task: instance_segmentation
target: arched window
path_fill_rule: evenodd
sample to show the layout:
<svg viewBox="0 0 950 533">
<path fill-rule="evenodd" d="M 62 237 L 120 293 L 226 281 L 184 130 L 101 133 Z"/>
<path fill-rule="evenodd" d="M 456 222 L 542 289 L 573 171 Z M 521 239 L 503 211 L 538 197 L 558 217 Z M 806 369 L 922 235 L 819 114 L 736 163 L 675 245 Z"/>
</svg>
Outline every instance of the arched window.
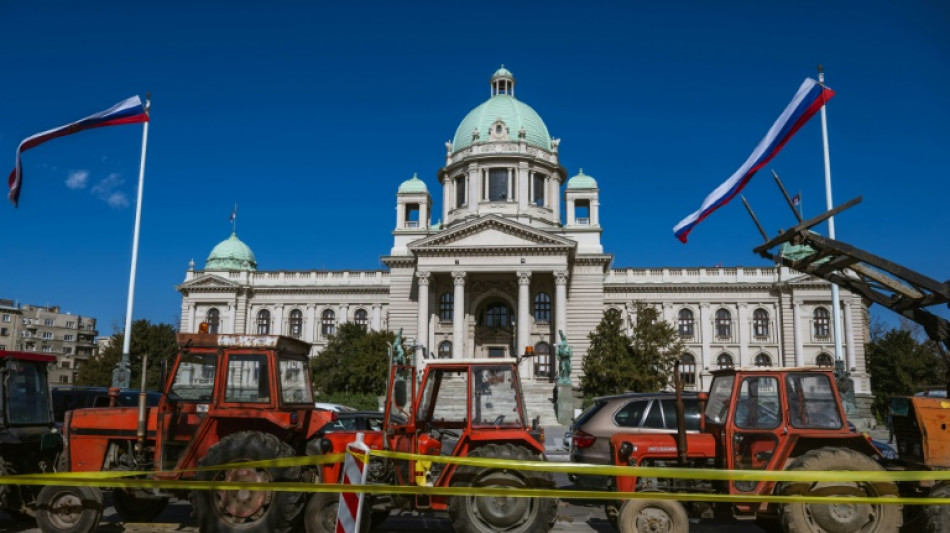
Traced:
<svg viewBox="0 0 950 533">
<path fill-rule="evenodd" d="M 299 338 L 302 336 L 303 328 L 303 314 L 299 309 L 295 309 L 290 312 L 289 319 L 289 335 L 295 338 Z"/>
<path fill-rule="evenodd" d="M 439 298 L 439 320 L 442 322 L 452 322 L 454 309 L 454 295 L 450 292 L 445 292 Z"/>
<path fill-rule="evenodd" d="M 553 378 L 552 367 L 553 369 L 553 362 L 552 351 L 550 345 L 544 342 L 540 342 L 534 346 L 535 359 L 534 376 L 541 378 Z"/>
<path fill-rule="evenodd" d="M 206 321 L 208 325 L 208 333 L 215 334 L 219 333 L 220 319 L 220 311 L 216 308 L 212 308 L 208 310 L 206 317 Z"/>
<path fill-rule="evenodd" d="M 819 307 L 815 309 L 813 317 L 814 319 L 814 334 L 816 338 L 825 338 L 830 337 L 830 313 L 825 307 Z"/>
<path fill-rule="evenodd" d="M 695 387 L 696 383 L 696 362 L 695 358 L 692 354 L 686 353 L 682 355 L 680 362 L 680 373 L 684 386 L 691 387 Z"/>
<path fill-rule="evenodd" d="M 824 367 L 834 367 L 834 361 L 831 355 L 827 353 L 820 353 L 816 358 L 815 362 L 817 366 Z"/>
<path fill-rule="evenodd" d="M 733 368 L 734 364 L 732 356 L 726 352 L 720 354 L 717 358 L 717 365 L 719 369 L 724 369 Z"/>
<path fill-rule="evenodd" d="M 368 318 L 368 312 L 364 309 L 358 309 L 355 313 L 354 318 L 357 325 L 365 332 L 368 328 L 369 323 Z"/>
<path fill-rule="evenodd" d="M 263 309 L 257 314 L 257 333 L 260 335 L 270 335 L 270 326 L 271 316 L 269 310 Z"/>
<path fill-rule="evenodd" d="M 438 358 L 444 359 L 452 357 L 452 343 L 449 341 L 444 341 L 439 344 L 438 349 Z"/>
<path fill-rule="evenodd" d="M 486 306 L 484 316 L 483 325 L 487 327 L 511 327 L 511 309 L 506 304 L 499 302 L 495 302 Z"/>
<path fill-rule="evenodd" d="M 687 309 L 681 309 L 678 314 L 678 324 L 679 336 L 691 338 L 695 335 L 694 323 L 695 324 L 693 311 Z"/>
<path fill-rule="evenodd" d="M 772 367 L 772 362 L 771 358 L 768 354 L 764 353 L 760 353 L 754 357 L 754 365 L 758 367 Z"/>
<path fill-rule="evenodd" d="M 715 315 L 716 337 L 722 339 L 727 339 L 731 338 L 731 327 L 732 323 L 731 314 L 727 309 L 718 309 Z"/>
<path fill-rule="evenodd" d="M 321 319 L 321 332 L 323 336 L 329 336 L 335 334 L 335 327 L 336 323 L 335 318 L 335 314 L 333 310 L 328 309 L 322 312 Z"/>
<path fill-rule="evenodd" d="M 753 328 L 754 336 L 759 337 L 768 337 L 769 331 L 769 314 L 765 309 L 759 308 L 754 311 L 753 316 Z"/>
<path fill-rule="evenodd" d="M 550 322 L 551 308 L 551 300 L 549 295 L 545 292 L 538 292 L 534 299 L 534 318 L 535 322 Z"/>
</svg>

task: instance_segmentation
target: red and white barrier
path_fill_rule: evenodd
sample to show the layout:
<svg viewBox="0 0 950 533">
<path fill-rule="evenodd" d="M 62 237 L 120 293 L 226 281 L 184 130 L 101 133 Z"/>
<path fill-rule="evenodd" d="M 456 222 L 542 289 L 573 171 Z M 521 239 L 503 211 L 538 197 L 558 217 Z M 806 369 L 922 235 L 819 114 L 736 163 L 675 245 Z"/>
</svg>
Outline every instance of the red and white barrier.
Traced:
<svg viewBox="0 0 950 533">
<path fill-rule="evenodd" d="M 368 460 L 369 447 L 363 442 L 363 433 L 357 433 L 356 440 L 347 445 L 347 452 L 344 459 L 343 474 L 343 485 L 365 485 L 367 472 L 365 461 Z M 341 492 L 338 508 L 338 518 L 335 533 L 358 533 L 360 529 L 360 519 L 364 502 L 364 492 Z"/>
</svg>

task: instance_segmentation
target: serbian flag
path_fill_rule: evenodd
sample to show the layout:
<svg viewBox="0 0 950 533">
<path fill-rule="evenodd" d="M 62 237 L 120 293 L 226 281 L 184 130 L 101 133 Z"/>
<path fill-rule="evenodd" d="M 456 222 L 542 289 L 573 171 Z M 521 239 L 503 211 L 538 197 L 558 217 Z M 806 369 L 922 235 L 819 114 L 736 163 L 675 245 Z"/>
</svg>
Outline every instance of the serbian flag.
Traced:
<svg viewBox="0 0 950 533">
<path fill-rule="evenodd" d="M 706 197 L 700 209 L 679 222 L 673 229 L 675 237 L 686 244 L 689 232 L 700 222 L 717 209 L 727 203 L 742 190 L 755 173 L 768 163 L 782 148 L 788 141 L 834 94 L 832 90 L 809 78 L 805 80 L 792 100 L 772 126 L 743 165 L 727 180 Z"/>
<path fill-rule="evenodd" d="M 8 181 L 10 191 L 8 196 L 12 203 L 17 207 L 22 184 L 22 176 L 21 153 L 53 139 L 86 130 L 99 127 L 147 122 L 149 120 L 147 110 L 138 96 L 134 96 L 121 102 L 106 110 L 66 125 L 39 133 L 26 138 L 19 144 L 16 154 L 15 168 L 10 174 Z"/>
</svg>

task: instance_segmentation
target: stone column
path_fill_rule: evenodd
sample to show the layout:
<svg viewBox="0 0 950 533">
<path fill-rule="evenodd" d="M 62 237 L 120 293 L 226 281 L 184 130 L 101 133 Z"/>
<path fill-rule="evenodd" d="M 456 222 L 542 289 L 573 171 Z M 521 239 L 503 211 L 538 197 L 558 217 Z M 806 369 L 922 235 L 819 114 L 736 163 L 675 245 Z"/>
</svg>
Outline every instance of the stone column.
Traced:
<svg viewBox="0 0 950 533">
<path fill-rule="evenodd" d="M 856 369 L 856 347 L 854 339 L 854 331 L 852 325 L 852 307 L 850 301 L 846 300 L 843 302 L 844 306 L 844 325 L 846 345 L 846 357 L 847 371 L 852 372 Z"/>
<path fill-rule="evenodd" d="M 311 304 L 307 306 L 306 322 L 304 328 L 305 333 L 304 333 L 306 341 L 312 343 L 314 342 L 316 338 L 314 334 L 315 328 L 315 306 Z"/>
<path fill-rule="evenodd" d="M 397 202 L 397 209 L 396 207 L 397 214 L 397 218 L 396 229 L 404 229 L 405 209 L 405 204 L 401 202 Z"/>
<path fill-rule="evenodd" d="M 553 213 L 553 218 L 560 223 L 561 218 L 560 217 L 560 189 L 558 180 L 554 178 L 550 178 L 552 179 L 546 180 L 549 186 L 550 199 L 546 201 L 551 208 Z"/>
<path fill-rule="evenodd" d="M 446 176 L 443 182 L 443 199 L 442 210 L 443 214 L 442 217 L 443 225 L 448 219 L 448 214 L 450 207 L 450 205 L 454 205 L 455 196 L 454 195 L 455 181 L 452 177 Z"/>
<path fill-rule="evenodd" d="M 372 316 L 371 327 L 373 331 L 381 331 L 381 306 L 378 304 L 373 304 L 372 309 Z"/>
<path fill-rule="evenodd" d="M 529 345 L 530 341 L 531 324 L 530 305 L 530 291 L 531 271 L 517 271 L 519 289 L 518 290 L 517 326 L 517 340 L 515 348 L 515 353 L 511 356 L 516 356 L 525 352 L 525 348 Z"/>
<path fill-rule="evenodd" d="M 739 344 L 738 357 L 739 361 L 736 362 L 736 366 L 751 366 L 753 361 L 750 361 L 748 352 L 750 340 L 748 322 L 748 310 L 746 302 L 738 303 L 738 320 L 736 324 L 737 334 L 735 338 Z"/>
<path fill-rule="evenodd" d="M 566 216 L 566 225 L 571 226 L 575 224 L 575 218 L 574 199 L 567 199 L 565 207 L 567 211 Z"/>
<path fill-rule="evenodd" d="M 429 318 L 429 289 L 431 277 L 431 272 L 420 271 L 415 273 L 418 281 L 418 307 L 416 344 L 420 347 L 417 350 L 417 361 L 422 361 L 424 351 L 428 351 L 428 340 L 429 336 L 428 332 Z"/>
<path fill-rule="evenodd" d="M 236 312 L 236 307 L 233 302 L 228 304 L 228 320 L 226 324 L 222 324 L 222 331 L 226 333 L 233 334 L 235 333 L 235 324 L 236 320 L 235 316 Z"/>
<path fill-rule="evenodd" d="M 567 336 L 566 316 L 567 296 L 568 271 L 554 271 L 555 282 L 555 335 L 559 340 L 558 331 L 564 331 Z"/>
<path fill-rule="evenodd" d="M 196 304 L 192 303 L 189 307 L 189 329 L 193 332 L 198 333 L 198 323 L 196 323 Z"/>
<path fill-rule="evenodd" d="M 337 325 L 340 325 L 344 323 L 348 322 L 348 304 L 341 304 L 339 307 L 339 313 L 336 320 Z"/>
<path fill-rule="evenodd" d="M 428 203 L 422 201 L 419 206 L 419 220 L 418 224 L 420 229 L 427 229 L 430 224 L 430 215 L 428 209 Z"/>
<path fill-rule="evenodd" d="M 527 162 L 520 162 L 516 173 L 517 177 L 517 193 L 519 208 L 524 210 L 529 204 L 531 202 L 530 193 L 531 186 L 530 185 L 531 180 Z"/>
<path fill-rule="evenodd" d="M 477 212 L 480 195 L 478 194 L 479 188 L 480 178 L 478 165 L 475 163 L 471 163 L 468 168 L 468 191 L 467 200 L 469 212 L 473 213 Z"/>
<path fill-rule="evenodd" d="M 717 354 L 711 354 L 712 326 L 712 322 L 710 314 L 710 305 L 704 302 L 699 305 L 699 329 L 698 333 L 702 344 L 702 354 L 698 363 L 703 369 L 708 368 L 716 368 L 715 363 Z M 699 383 L 699 390 L 705 390 L 703 383 Z"/>
<path fill-rule="evenodd" d="M 800 310 L 801 302 L 797 301 L 793 301 L 793 331 L 795 351 L 795 366 L 804 366 L 804 356 L 802 331 L 800 315 Z"/>
<path fill-rule="evenodd" d="M 453 328 L 452 357 L 456 359 L 465 357 L 465 313 L 464 309 L 465 299 L 465 284 L 466 272 L 462 271 L 452 272 L 454 284 L 453 317 Z"/>
</svg>

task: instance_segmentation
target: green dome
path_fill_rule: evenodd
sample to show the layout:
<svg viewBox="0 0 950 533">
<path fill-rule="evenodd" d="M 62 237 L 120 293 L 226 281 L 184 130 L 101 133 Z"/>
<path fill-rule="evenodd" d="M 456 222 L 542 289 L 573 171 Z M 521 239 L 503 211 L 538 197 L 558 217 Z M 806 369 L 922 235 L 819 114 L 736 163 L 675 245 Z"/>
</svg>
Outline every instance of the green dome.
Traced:
<svg viewBox="0 0 950 533">
<path fill-rule="evenodd" d="M 230 237 L 215 246 L 211 253 L 206 260 L 205 270 L 210 271 L 215 270 L 238 271 L 243 270 L 256 271 L 257 263 L 254 255 L 250 248 L 236 237 L 236 233 L 232 233 Z"/>
<path fill-rule="evenodd" d="M 586 175 L 581 168 L 579 173 L 575 176 L 569 179 L 567 186 L 568 189 L 597 189 L 597 184 L 593 177 Z"/>
<path fill-rule="evenodd" d="M 398 193 L 428 193 L 427 187 L 423 181 L 418 178 L 416 173 L 414 173 L 412 178 L 403 182 L 398 189 Z"/>
<path fill-rule="evenodd" d="M 501 120 L 507 128 L 508 140 L 518 141 L 523 127 L 525 141 L 530 145 L 551 151 L 551 138 L 546 126 L 540 117 L 531 107 L 515 98 L 513 94 L 514 80 L 513 75 L 502 66 L 492 77 L 493 96 L 467 114 L 456 130 L 452 145 L 453 152 L 469 147 L 475 142 L 473 134 L 477 127 L 479 135 L 477 142 L 491 141 L 491 131 L 497 120 Z"/>
</svg>

